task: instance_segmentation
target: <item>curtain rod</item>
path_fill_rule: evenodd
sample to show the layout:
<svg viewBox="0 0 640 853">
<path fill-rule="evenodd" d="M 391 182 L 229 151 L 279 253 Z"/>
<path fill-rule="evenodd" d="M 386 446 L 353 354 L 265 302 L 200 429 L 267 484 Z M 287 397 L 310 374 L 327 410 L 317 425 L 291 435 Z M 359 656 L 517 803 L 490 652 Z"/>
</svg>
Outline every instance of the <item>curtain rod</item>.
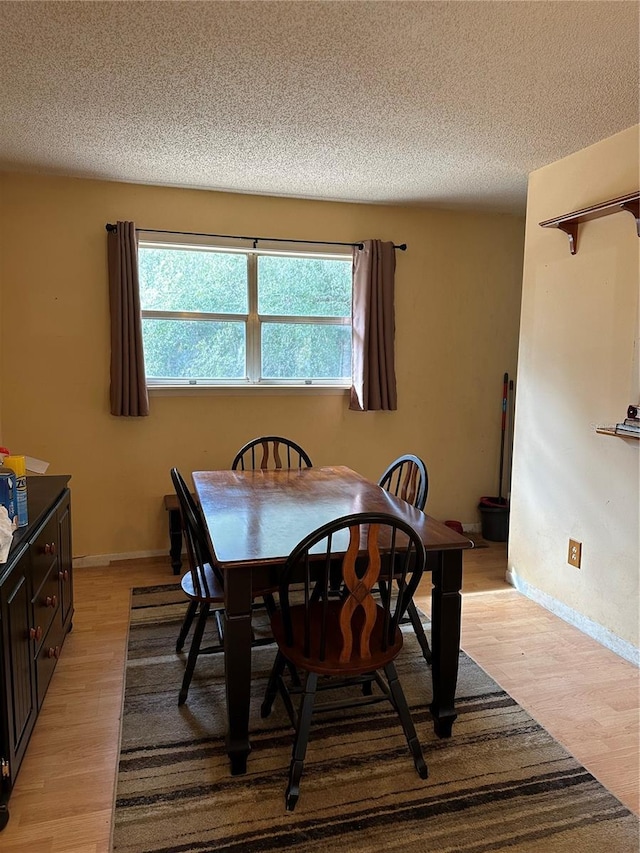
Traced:
<svg viewBox="0 0 640 853">
<path fill-rule="evenodd" d="M 363 242 L 358 242 L 354 243 L 330 241 L 300 240 L 296 240 L 281 238 L 251 237 L 247 236 L 235 235 L 214 234 L 197 232 L 188 232 L 153 229 L 135 228 L 136 232 L 143 231 L 147 233 L 172 234 L 184 236 L 218 237 L 223 238 L 253 241 L 254 249 L 259 241 L 270 242 L 300 243 L 303 244 L 348 246 L 354 248 L 363 249 Z M 112 223 L 107 223 L 105 227 L 108 232 L 113 232 L 117 231 L 117 225 Z M 408 245 L 404 243 L 398 245 L 394 244 L 394 249 L 405 251 Z"/>
</svg>

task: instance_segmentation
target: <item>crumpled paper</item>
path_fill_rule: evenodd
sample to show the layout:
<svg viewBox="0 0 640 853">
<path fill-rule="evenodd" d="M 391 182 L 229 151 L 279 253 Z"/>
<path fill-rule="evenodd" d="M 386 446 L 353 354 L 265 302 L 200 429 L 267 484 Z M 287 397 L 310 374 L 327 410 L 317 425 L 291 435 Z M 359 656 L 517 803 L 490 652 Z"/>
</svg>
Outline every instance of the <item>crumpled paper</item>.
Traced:
<svg viewBox="0 0 640 853">
<path fill-rule="evenodd" d="M 12 522 L 9 518 L 7 509 L 4 505 L 0 505 L 0 563 L 5 563 L 8 557 L 14 531 L 16 530 L 18 520 L 16 516 Z"/>
</svg>

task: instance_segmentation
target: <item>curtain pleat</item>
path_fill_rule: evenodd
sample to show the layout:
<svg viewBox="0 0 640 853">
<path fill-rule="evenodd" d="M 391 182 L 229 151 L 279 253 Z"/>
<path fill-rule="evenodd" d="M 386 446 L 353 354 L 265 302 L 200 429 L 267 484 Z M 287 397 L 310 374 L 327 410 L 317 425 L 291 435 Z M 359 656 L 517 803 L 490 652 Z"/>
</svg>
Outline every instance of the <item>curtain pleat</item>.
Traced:
<svg viewBox="0 0 640 853">
<path fill-rule="evenodd" d="M 376 240 L 366 240 L 362 249 L 355 248 L 353 260 L 352 363 L 352 385 L 350 399 L 350 409 L 360 411 L 385 410 L 397 410 L 397 400 L 394 351 L 395 321 L 394 296 L 395 254 L 393 243 Z"/>
<path fill-rule="evenodd" d="M 149 415 L 149 405 L 145 374 L 139 289 L 137 246 L 137 239 L 134 223 L 118 221 L 116 230 L 108 232 L 108 258 L 111 325 L 111 377 L 110 394 L 111 414 L 118 416 L 142 417 Z"/>
</svg>

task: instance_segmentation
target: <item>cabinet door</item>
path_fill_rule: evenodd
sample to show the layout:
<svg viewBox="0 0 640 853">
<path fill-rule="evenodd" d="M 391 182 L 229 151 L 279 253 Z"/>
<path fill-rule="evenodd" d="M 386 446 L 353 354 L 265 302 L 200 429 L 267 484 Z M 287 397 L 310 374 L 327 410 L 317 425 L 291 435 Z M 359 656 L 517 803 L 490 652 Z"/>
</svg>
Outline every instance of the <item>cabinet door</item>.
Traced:
<svg viewBox="0 0 640 853">
<path fill-rule="evenodd" d="M 29 553 L 27 550 L 0 588 L 0 605 L 2 610 L 5 682 L 5 690 L 10 772 L 10 781 L 14 780 L 37 716 L 36 684 L 32 616 Z"/>
<path fill-rule="evenodd" d="M 70 499 L 68 493 L 58 510 L 57 516 L 58 520 L 58 561 L 59 591 L 62 621 L 65 633 L 70 630 L 73 613 L 73 586 L 70 505 Z"/>
</svg>

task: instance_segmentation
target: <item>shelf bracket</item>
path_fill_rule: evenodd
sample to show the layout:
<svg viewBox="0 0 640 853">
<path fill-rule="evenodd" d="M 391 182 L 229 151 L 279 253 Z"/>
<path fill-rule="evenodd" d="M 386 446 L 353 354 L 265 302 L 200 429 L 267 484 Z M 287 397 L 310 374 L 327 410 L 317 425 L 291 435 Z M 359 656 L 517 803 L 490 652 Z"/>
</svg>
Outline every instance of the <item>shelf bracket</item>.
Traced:
<svg viewBox="0 0 640 853">
<path fill-rule="evenodd" d="M 579 225 L 579 221 L 577 220 L 569 220 L 565 222 L 558 223 L 557 227 L 565 233 L 566 233 L 569 239 L 570 254 L 575 255 L 577 251 L 577 238 Z"/>
<path fill-rule="evenodd" d="M 630 213 L 633 215 L 636 221 L 636 228 L 637 234 L 640 238 L 640 200 L 636 198 L 621 203 L 621 209 Z"/>
</svg>

